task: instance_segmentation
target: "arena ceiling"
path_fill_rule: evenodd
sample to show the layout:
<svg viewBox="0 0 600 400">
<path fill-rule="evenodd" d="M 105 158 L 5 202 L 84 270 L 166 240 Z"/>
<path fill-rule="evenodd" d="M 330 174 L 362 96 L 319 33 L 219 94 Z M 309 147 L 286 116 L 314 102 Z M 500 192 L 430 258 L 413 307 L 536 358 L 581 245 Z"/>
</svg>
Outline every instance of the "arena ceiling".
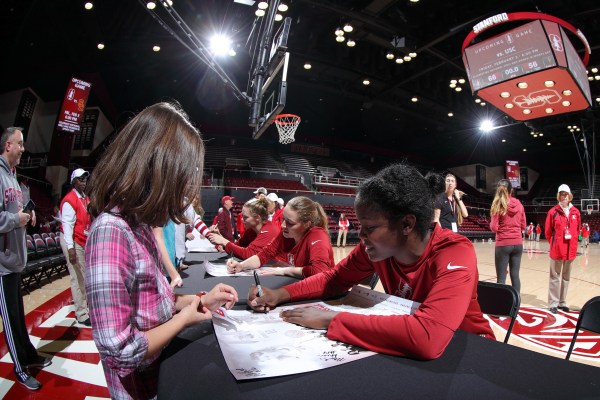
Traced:
<svg viewBox="0 0 600 400">
<path fill-rule="evenodd" d="M 592 50 L 589 68 L 599 65 L 600 7 L 595 0 L 494 1 L 474 0 L 281 0 L 290 7 L 283 15 L 293 18 L 288 46 L 290 54 L 288 101 L 285 111 L 300 115 L 302 120 L 295 142 L 327 146 L 332 149 L 351 148 L 367 155 L 386 154 L 441 168 L 473 163 L 500 165 L 507 159 L 515 159 L 535 169 L 581 168 L 576 146 L 582 144 L 565 127 L 577 124 L 588 137 L 590 148 L 598 102 L 587 111 L 533 121 L 529 126 L 512 120 L 490 105 L 479 106 L 467 85 L 461 93 L 449 87 L 450 79 L 467 78 L 461 56 L 461 44 L 476 22 L 502 12 L 537 11 L 562 18 L 581 30 L 589 40 Z M 5 0 L 0 4 L 2 67 L 1 93 L 29 86 L 45 101 L 61 100 L 71 75 L 93 82 L 89 105 L 100 106 L 116 127 L 122 125 L 134 112 L 155 101 L 171 98 L 179 100 L 207 137 L 251 137 L 251 129 L 247 124 L 249 109 L 213 72 L 159 24 L 139 0 L 93 0 L 94 7 L 88 11 L 81 0 Z M 257 4 L 250 0 L 173 0 L 175 9 L 204 43 L 217 31 L 232 36 L 236 56 L 220 58 L 219 64 L 241 91 L 247 91 L 252 57 L 248 40 L 256 19 Z M 385 58 L 394 37 L 405 40 L 405 46 L 416 52 L 418 57 L 402 64 Z M 357 42 L 353 49 L 335 40 L 335 30 L 346 23 L 353 24 L 354 32 L 345 35 Z M 484 136 L 477 128 L 484 117 L 492 117 L 502 127 Z M 276 131 L 272 126 L 259 141 L 276 140 Z M 600 96 L 600 82 L 592 81 L 592 99 Z M 573 45 L 582 54 L 583 44 L 572 36 Z M 534 129 L 544 136 L 535 138 L 529 133 Z M 162 47 L 158 53 L 151 50 L 154 44 Z M 106 44 L 103 50 L 96 49 L 99 42 Z M 307 62 L 313 67 L 309 70 L 303 67 Z"/>
</svg>

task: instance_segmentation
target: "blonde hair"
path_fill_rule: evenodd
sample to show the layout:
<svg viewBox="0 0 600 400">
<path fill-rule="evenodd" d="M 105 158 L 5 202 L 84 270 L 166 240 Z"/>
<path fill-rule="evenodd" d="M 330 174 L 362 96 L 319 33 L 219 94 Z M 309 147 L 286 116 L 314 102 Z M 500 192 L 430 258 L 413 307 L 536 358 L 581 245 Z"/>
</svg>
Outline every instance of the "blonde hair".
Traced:
<svg viewBox="0 0 600 400">
<path fill-rule="evenodd" d="M 258 216 L 263 223 L 268 220 L 269 214 L 268 210 L 270 206 L 273 202 L 267 198 L 264 194 L 260 194 L 258 198 L 251 199 L 245 203 L 243 207 L 248 209 L 252 216 Z"/>
<path fill-rule="evenodd" d="M 313 226 L 317 226 L 327 230 L 328 228 L 328 221 L 327 216 L 321 205 L 319 203 L 312 200 L 307 197 L 301 196 L 297 196 L 288 201 L 287 206 L 298 214 L 300 221 L 304 223 L 311 222 Z"/>
<path fill-rule="evenodd" d="M 497 185 L 497 189 L 490 211 L 490 216 L 500 215 L 504 216 L 507 212 L 511 194 L 512 190 L 512 185 L 509 180 L 505 179 L 501 179 Z"/>
</svg>

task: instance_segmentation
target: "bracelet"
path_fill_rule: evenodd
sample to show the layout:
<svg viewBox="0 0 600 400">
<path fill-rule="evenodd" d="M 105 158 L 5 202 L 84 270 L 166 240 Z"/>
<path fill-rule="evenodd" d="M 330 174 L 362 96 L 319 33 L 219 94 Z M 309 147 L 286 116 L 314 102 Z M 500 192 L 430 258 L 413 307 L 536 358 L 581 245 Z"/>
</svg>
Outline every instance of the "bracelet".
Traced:
<svg viewBox="0 0 600 400">
<path fill-rule="evenodd" d="M 197 293 L 196 292 L 196 296 L 200 298 L 200 307 L 204 307 L 204 306 L 201 299 L 202 297 L 203 296 L 207 294 L 207 292 L 206 291 L 202 291 Z"/>
</svg>

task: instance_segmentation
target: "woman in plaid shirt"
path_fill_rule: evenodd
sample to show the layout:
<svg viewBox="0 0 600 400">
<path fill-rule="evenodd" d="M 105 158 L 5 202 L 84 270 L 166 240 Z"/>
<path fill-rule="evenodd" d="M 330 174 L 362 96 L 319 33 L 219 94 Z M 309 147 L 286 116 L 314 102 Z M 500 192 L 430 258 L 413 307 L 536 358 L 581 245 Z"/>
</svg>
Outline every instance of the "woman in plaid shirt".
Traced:
<svg viewBox="0 0 600 400">
<path fill-rule="evenodd" d="M 151 228 L 165 225 L 168 219 L 186 222 L 184 211 L 187 206 L 184 199 L 193 199 L 199 193 L 202 175 L 204 148 L 200 134 L 190 123 L 182 109 L 168 103 L 159 103 L 145 109 L 128 123 L 108 148 L 100 161 L 90 182 L 90 213 L 94 219 L 86 246 L 87 267 L 85 280 L 94 340 L 100 354 L 111 398 L 116 399 L 150 399 L 156 397 L 161 350 L 185 327 L 212 318 L 211 312 L 224 305 L 229 308 L 237 301 L 237 294 L 232 287 L 220 283 L 209 292 L 196 295 L 175 295 L 162 272 L 161 259 Z"/>
</svg>

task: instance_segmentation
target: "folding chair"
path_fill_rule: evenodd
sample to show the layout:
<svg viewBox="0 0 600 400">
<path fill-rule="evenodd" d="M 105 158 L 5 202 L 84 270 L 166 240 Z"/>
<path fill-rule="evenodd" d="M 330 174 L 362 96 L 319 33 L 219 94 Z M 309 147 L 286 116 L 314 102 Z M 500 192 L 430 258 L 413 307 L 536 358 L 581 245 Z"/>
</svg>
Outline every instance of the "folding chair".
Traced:
<svg viewBox="0 0 600 400">
<path fill-rule="evenodd" d="M 566 357 L 568 361 L 572 352 L 580 329 L 583 329 L 597 333 L 600 333 L 600 296 L 596 296 L 586 302 L 580 312 L 573 337 L 568 351 Z"/>
<path fill-rule="evenodd" d="M 520 307 L 520 295 L 512 286 L 498 283 L 479 281 L 477 289 L 478 295 L 478 302 L 483 313 L 491 315 L 502 316 L 509 316 L 511 320 L 503 343 L 507 343 L 513 328 L 514 323 Z"/>
</svg>

